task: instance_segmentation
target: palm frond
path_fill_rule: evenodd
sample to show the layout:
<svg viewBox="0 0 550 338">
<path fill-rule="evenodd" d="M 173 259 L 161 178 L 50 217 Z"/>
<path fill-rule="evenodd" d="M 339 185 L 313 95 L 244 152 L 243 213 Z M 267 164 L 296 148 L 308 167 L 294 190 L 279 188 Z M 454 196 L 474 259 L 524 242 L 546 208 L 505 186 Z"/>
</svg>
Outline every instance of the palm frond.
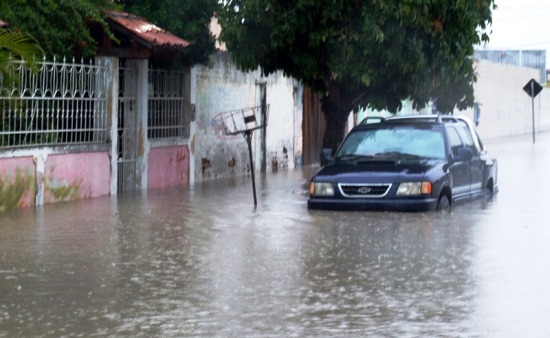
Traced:
<svg viewBox="0 0 550 338">
<path fill-rule="evenodd" d="M 0 29 L 0 54 L 10 54 L 14 59 L 19 57 L 32 66 L 34 63 L 34 57 L 43 55 L 43 51 L 32 36 L 20 32 L 16 32 Z"/>
<path fill-rule="evenodd" d="M 10 85 L 13 81 L 13 72 L 10 66 L 10 61 L 20 59 L 24 61 L 31 70 L 35 71 L 37 68 L 35 61 L 35 57 L 39 57 L 43 55 L 43 51 L 32 36 L 23 33 L 0 29 L 0 86 L 5 86 Z"/>
</svg>

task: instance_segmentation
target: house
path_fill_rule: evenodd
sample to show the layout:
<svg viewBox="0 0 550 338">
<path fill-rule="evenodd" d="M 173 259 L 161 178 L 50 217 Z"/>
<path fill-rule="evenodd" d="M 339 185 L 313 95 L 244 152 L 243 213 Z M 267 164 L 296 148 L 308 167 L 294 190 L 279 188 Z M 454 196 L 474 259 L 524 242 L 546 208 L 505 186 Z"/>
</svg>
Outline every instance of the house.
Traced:
<svg viewBox="0 0 550 338">
<path fill-rule="evenodd" d="M 105 12 L 106 18 L 120 44 L 115 44 L 97 28 L 91 27 L 100 44 L 99 56 L 91 62 L 58 60 L 40 62 L 38 73 L 32 74 L 23 62 L 13 62 L 14 69 L 20 79 L 34 79 L 20 81 L 11 88 L 2 88 L 0 99 L 3 111 L 0 123 L 0 210 L 12 207 L 28 206 L 142 190 L 189 184 L 189 136 L 191 110 L 189 100 L 189 70 L 175 72 L 159 69 L 149 69 L 148 59 L 152 57 L 168 57 L 178 48 L 186 48 L 188 42 L 171 34 L 139 17 L 123 12 Z"/>
<path fill-rule="evenodd" d="M 298 81 L 287 77 L 280 71 L 265 78 L 259 69 L 252 72 L 241 72 L 234 64 L 224 46 L 218 43 L 218 52 L 211 57 L 211 65 L 195 67 L 192 71 L 192 80 L 193 88 L 191 100 L 194 107 L 195 117 L 192 123 L 191 150 L 192 163 L 191 168 L 191 181 L 198 181 L 249 174 L 251 169 L 246 142 L 243 135 L 225 135 L 222 129 L 213 122 L 217 115 L 241 109 L 254 109 L 257 123 L 266 126 L 253 132 L 252 144 L 254 160 L 254 169 L 261 172 L 282 170 L 288 168 L 292 168 L 301 163 L 302 143 L 302 114 L 303 106 L 302 99 L 303 87 Z M 219 34 L 220 28 L 215 17 L 212 19 L 211 29 L 214 34 Z M 261 113 L 261 106 L 266 106 L 265 120 Z"/>
<path fill-rule="evenodd" d="M 264 78 L 259 70 L 247 73 L 238 71 L 226 51 L 221 50 L 213 56 L 211 66 L 201 66 L 176 72 L 149 68 L 149 58 L 169 57 L 178 48 L 186 48 L 188 42 L 171 34 L 139 17 L 125 12 L 105 12 L 106 19 L 120 44 L 116 44 L 98 27 L 90 27 L 100 46 L 96 61 L 89 63 L 63 60 L 43 61 L 34 83 L 20 82 L 18 88 L 3 88 L 0 101 L 6 108 L 0 126 L 0 209 L 28 206 L 166 187 L 185 187 L 194 182 L 224 177 L 250 174 L 251 168 L 244 137 L 226 135 L 212 122 L 216 115 L 232 110 L 257 107 L 255 111 L 265 113 L 256 120 L 264 127 L 254 131 L 252 143 L 255 171 L 279 171 L 301 164 L 303 91 L 300 83 L 279 73 Z M 26 115 L 20 115 L 18 106 L 9 106 L 15 96 L 25 107 Z M 20 78 L 31 76 L 23 63 L 16 63 Z"/>
</svg>

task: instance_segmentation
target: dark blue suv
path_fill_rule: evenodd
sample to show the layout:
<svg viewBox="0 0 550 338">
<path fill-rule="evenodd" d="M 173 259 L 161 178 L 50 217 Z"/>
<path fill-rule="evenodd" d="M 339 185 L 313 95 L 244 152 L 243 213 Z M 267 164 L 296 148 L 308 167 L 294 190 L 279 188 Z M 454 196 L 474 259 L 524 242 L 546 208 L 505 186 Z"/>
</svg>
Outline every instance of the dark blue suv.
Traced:
<svg viewBox="0 0 550 338">
<path fill-rule="evenodd" d="M 405 211 L 450 210 L 452 205 L 460 201 L 468 201 L 477 197 L 490 197 L 498 191 L 497 178 L 497 160 L 488 155 L 471 121 L 463 117 L 436 115 L 413 115 L 377 119 L 375 123 L 370 123 L 366 120 L 351 130 L 334 155 L 332 150 L 323 150 L 321 162 L 325 165 L 312 177 L 309 187 L 308 208 L 317 209 L 396 210 Z"/>
</svg>

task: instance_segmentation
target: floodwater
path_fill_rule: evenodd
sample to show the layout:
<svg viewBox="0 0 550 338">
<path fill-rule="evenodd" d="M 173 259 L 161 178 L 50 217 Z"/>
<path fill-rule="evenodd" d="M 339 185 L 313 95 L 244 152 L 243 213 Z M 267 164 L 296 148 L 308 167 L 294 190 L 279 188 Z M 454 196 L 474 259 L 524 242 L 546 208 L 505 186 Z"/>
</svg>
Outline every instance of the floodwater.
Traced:
<svg viewBox="0 0 550 338">
<path fill-rule="evenodd" d="M 305 185 L 313 169 L 273 173 L 257 178 L 258 207 L 254 209 L 250 179 L 246 177 L 198 184 L 190 189 L 156 191 L 143 195 L 109 197 L 46 206 L 42 208 L 14 210 L 0 214 L 0 337 L 91 337 L 98 336 L 159 337 L 214 336 L 219 337 L 294 337 L 317 336 L 396 337 L 550 337 L 550 236 L 549 207 L 550 134 L 540 134 L 534 146 L 530 137 L 512 138 L 486 143 L 499 160 L 500 194 L 488 204 L 480 201 L 455 208 L 452 214 L 307 211 Z"/>
</svg>

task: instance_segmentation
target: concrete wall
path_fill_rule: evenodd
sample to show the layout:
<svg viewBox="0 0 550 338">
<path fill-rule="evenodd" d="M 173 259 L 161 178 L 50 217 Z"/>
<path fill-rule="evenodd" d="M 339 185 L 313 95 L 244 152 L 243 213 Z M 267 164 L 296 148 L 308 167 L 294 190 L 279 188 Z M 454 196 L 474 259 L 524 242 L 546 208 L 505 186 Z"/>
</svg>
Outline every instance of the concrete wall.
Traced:
<svg viewBox="0 0 550 338">
<path fill-rule="evenodd" d="M 87 198 L 91 198 L 108 195 L 110 191 L 110 159 L 108 153 L 104 152 L 93 152 L 91 153 L 59 154 L 48 156 L 44 163 L 44 203 L 50 203 Z"/>
<path fill-rule="evenodd" d="M 196 72 L 196 108 L 195 132 L 191 142 L 191 150 L 195 160 L 193 173 L 197 181 L 223 177 L 243 175 L 250 173 L 247 144 L 243 135 L 227 136 L 218 128 L 213 125 L 212 120 L 216 114 L 233 110 L 257 106 L 261 105 L 261 87 L 265 85 L 266 101 L 270 108 L 265 140 L 265 154 L 262 154 L 261 130 L 255 131 L 252 142 L 256 172 L 260 169 L 262 156 L 266 158 L 266 170 L 276 170 L 295 167 L 295 154 L 301 154 L 301 142 L 297 141 L 301 136 L 301 120 L 302 110 L 300 85 L 295 81 L 284 76 L 281 71 L 264 78 L 259 71 L 245 73 L 238 70 L 230 60 L 227 52 L 220 52 L 213 56 L 211 67 L 197 67 Z"/>
<path fill-rule="evenodd" d="M 168 146 L 166 147 L 155 147 L 150 149 L 148 156 L 148 189 L 152 189 L 172 187 L 181 187 L 189 185 L 189 151 L 187 146 Z"/>
<path fill-rule="evenodd" d="M 480 103 L 481 118 L 477 129 L 484 140 L 517 135 L 532 134 L 532 99 L 523 91 L 523 87 L 532 79 L 539 80 L 540 74 L 538 69 L 514 66 L 486 61 L 478 61 L 475 65 L 477 77 L 477 81 L 474 85 L 474 91 L 475 101 Z M 550 131 L 550 89 L 546 88 L 534 99 L 535 115 L 535 128 L 536 132 Z M 417 112 L 413 109 L 411 101 L 404 101 L 402 110 L 397 115 L 418 114 L 428 113 L 429 107 L 424 111 Z M 368 116 L 390 116 L 390 112 L 365 110 L 358 113 L 358 122 Z M 474 120 L 473 107 L 463 111 L 455 110 L 454 115 L 464 115 Z M 349 127 L 353 126 L 353 122 L 350 116 Z"/>
<path fill-rule="evenodd" d="M 110 158 L 107 151 L 98 151 L 75 153 L 59 153 L 49 148 L 32 149 L 4 152 L 0 158 L 0 211 L 10 208 L 32 206 L 64 201 L 103 196 L 109 194 L 111 185 L 110 172 Z"/>
<path fill-rule="evenodd" d="M 0 212 L 9 208 L 35 206 L 35 167 L 32 156 L 26 156 L 15 158 L 0 158 Z"/>
<path fill-rule="evenodd" d="M 532 79 L 539 80 L 539 71 L 535 69 L 499 64 L 486 61 L 480 61 L 475 64 L 478 81 L 474 85 L 475 101 L 481 103 L 480 109 L 481 113 L 480 123 L 478 129 L 481 136 L 485 139 L 527 134 L 532 134 L 532 99 L 521 89 Z M 546 87 L 535 99 L 535 124 L 537 132 L 550 130 L 550 90 Z M 463 114 L 473 119 L 473 108 L 461 112 L 456 110 L 455 114 Z"/>
</svg>

